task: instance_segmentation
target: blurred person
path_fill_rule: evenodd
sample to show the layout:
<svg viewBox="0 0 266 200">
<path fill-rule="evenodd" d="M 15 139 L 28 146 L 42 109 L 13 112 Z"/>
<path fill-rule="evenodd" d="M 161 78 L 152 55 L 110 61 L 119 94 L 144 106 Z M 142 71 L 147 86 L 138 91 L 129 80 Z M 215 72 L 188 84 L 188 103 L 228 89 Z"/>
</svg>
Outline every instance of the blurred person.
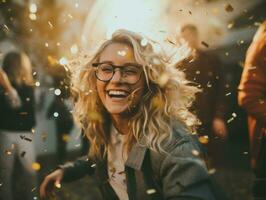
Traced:
<svg viewBox="0 0 266 200">
<path fill-rule="evenodd" d="M 62 66 L 57 66 L 57 69 L 59 69 L 57 74 L 53 76 L 53 85 L 56 93 L 53 100 L 49 106 L 48 108 L 47 115 L 48 118 L 52 118 L 55 120 L 57 148 L 57 153 L 56 151 L 57 157 L 57 162 L 61 163 L 65 161 L 67 152 L 67 143 L 68 143 L 71 131 L 74 125 L 73 119 L 71 111 L 70 99 L 69 82 L 66 72 Z M 55 113 L 59 114 L 57 115 L 59 116 L 54 116 Z"/>
<path fill-rule="evenodd" d="M 226 114 L 225 91 L 225 81 L 221 63 L 217 56 L 208 52 L 201 50 L 199 44 L 200 40 L 198 30 L 196 26 L 192 24 L 186 24 L 181 29 L 180 37 L 185 40 L 193 51 L 192 55 L 181 62 L 177 65 L 178 69 L 184 71 L 187 79 L 197 85 L 202 91 L 196 95 L 196 99 L 192 107 L 195 113 L 201 122 L 198 132 L 200 136 L 208 136 L 209 140 L 207 147 L 208 154 L 210 155 L 210 164 L 216 167 L 225 162 L 223 148 L 218 147 L 225 144 L 221 141 L 227 138 L 228 131 L 225 120 Z"/>
<path fill-rule="evenodd" d="M 242 106 L 246 111 L 248 115 L 248 119 L 249 135 L 250 143 L 251 165 L 255 172 L 256 178 L 254 182 L 253 189 L 253 194 L 255 199 L 266 199 L 266 131 L 266 20 L 260 26 L 255 35 L 246 55 L 245 64 L 240 83 L 239 88 L 238 101 L 240 106 Z"/>
<path fill-rule="evenodd" d="M 36 174 L 31 165 L 36 161 L 34 146 L 32 129 L 35 125 L 35 108 L 34 91 L 31 64 L 27 55 L 21 52 L 10 52 L 4 57 L 2 69 L 0 71 L 0 152 L 0 180 L 1 184 L 0 191 L 0 199 L 5 200 L 12 200 L 16 191 L 12 190 L 13 186 L 19 177 L 13 177 L 14 172 L 18 169 L 15 165 L 16 160 L 19 160 L 24 172 L 20 174 L 28 176 L 24 179 L 28 181 L 21 186 L 24 193 L 19 195 L 21 198 L 28 199 L 33 199 L 35 192 L 33 192 L 37 184 Z"/>
<path fill-rule="evenodd" d="M 180 64 L 179 69 L 182 69 L 186 75 L 186 78 L 191 81 L 196 83 L 198 87 L 202 89 L 202 92 L 197 94 L 194 106 L 197 115 L 202 123 L 201 127 L 200 132 L 210 134 L 212 131 L 216 137 L 225 138 L 227 137 L 227 129 L 225 121 L 226 108 L 224 100 L 225 93 L 224 90 L 225 85 L 224 80 L 224 76 L 222 70 L 221 63 L 217 56 L 209 53 L 200 49 L 199 44 L 199 35 L 198 30 L 196 26 L 191 24 L 184 25 L 181 30 L 181 37 L 188 43 L 189 47 L 193 49 L 192 60 L 191 57 L 184 60 Z"/>
<path fill-rule="evenodd" d="M 53 187 L 61 187 L 61 182 L 73 181 L 87 175 L 95 177 L 96 185 L 100 188 L 99 196 L 92 199 L 124 199 L 184 199 L 188 200 L 196 199 L 203 200 L 226 199 L 220 191 L 216 190 L 204 162 L 200 157 L 200 146 L 195 135 L 191 135 L 197 123 L 197 118 L 187 109 L 191 106 L 195 93 L 199 91 L 196 87 L 189 85 L 189 81 L 184 78 L 184 73 L 176 69 L 173 63 L 167 63 L 168 57 L 154 51 L 153 42 L 149 40 L 146 45 L 141 44 L 143 37 L 136 33 L 125 30 L 117 30 L 110 39 L 104 42 L 95 54 L 88 58 L 87 62 L 76 62 L 77 66 L 72 66 L 72 78 L 73 90 L 77 97 L 74 109 L 74 117 L 90 141 L 90 151 L 87 157 L 61 166 L 45 178 L 40 187 L 40 193 L 42 198 L 48 197 Z M 161 74 L 167 74 L 168 78 L 165 84 L 161 83 Z"/>
</svg>

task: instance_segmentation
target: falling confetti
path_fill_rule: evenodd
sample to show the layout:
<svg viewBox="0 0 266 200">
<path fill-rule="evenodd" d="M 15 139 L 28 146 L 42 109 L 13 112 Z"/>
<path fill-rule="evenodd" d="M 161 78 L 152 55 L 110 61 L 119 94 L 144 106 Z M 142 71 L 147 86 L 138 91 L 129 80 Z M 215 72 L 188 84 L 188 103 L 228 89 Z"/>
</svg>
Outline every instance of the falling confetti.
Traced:
<svg viewBox="0 0 266 200">
<path fill-rule="evenodd" d="M 146 193 L 150 195 L 156 193 L 156 190 L 154 189 L 149 189 L 145 191 L 147 192 Z"/>
<path fill-rule="evenodd" d="M 209 137 L 206 135 L 202 136 L 200 136 L 199 139 L 200 143 L 205 144 L 207 144 L 209 141 Z"/>
<path fill-rule="evenodd" d="M 199 151 L 198 151 L 194 149 L 193 148 L 192 153 L 193 155 L 198 156 L 199 156 Z"/>
<path fill-rule="evenodd" d="M 61 90 L 59 89 L 55 89 L 54 93 L 57 97 L 58 96 L 61 94 Z"/>
<path fill-rule="evenodd" d="M 38 171 L 41 169 L 41 165 L 37 162 L 33 162 L 35 163 L 32 163 L 32 168 L 33 170 Z"/>
<path fill-rule="evenodd" d="M 144 37 L 141 41 L 141 46 L 146 46 L 148 44 L 148 40 L 145 38 Z"/>
<path fill-rule="evenodd" d="M 49 26 L 52 30 L 54 28 L 53 24 L 49 21 L 48 22 Z"/>
<path fill-rule="evenodd" d="M 95 168 L 96 166 L 96 164 L 92 164 L 91 167 L 91 168 Z"/>
<path fill-rule="evenodd" d="M 24 150 L 20 155 L 22 157 L 24 157 L 26 153 Z"/>
<path fill-rule="evenodd" d="M 61 184 L 57 182 L 53 185 L 57 188 L 60 189 L 61 188 Z"/>
<path fill-rule="evenodd" d="M 47 133 L 41 133 L 41 138 L 43 142 L 46 141 L 47 137 Z"/>
<path fill-rule="evenodd" d="M 62 139 L 64 142 L 68 142 L 70 140 L 70 136 L 68 134 L 64 134 L 62 135 Z"/>
<path fill-rule="evenodd" d="M 201 44 L 207 48 L 209 48 L 209 44 L 203 41 L 201 41 Z"/>
<path fill-rule="evenodd" d="M 228 12 L 232 12 L 234 9 L 231 4 L 230 5 L 229 3 L 225 5 L 225 10 Z"/>
<path fill-rule="evenodd" d="M 24 140 L 31 142 L 33 140 L 23 135 L 20 135 L 20 137 L 23 141 Z"/>
<path fill-rule="evenodd" d="M 124 51 L 117 51 L 117 54 L 121 56 L 125 56 L 126 54 L 126 52 Z"/>
<path fill-rule="evenodd" d="M 234 22 L 230 22 L 227 26 L 228 30 L 229 29 L 233 28 L 234 24 Z"/>
<path fill-rule="evenodd" d="M 12 151 L 10 150 L 5 150 L 5 154 L 7 155 L 11 155 L 12 153 Z"/>
<path fill-rule="evenodd" d="M 230 92 L 226 94 L 224 95 L 227 96 L 231 95 L 231 92 Z"/>
<path fill-rule="evenodd" d="M 211 169 L 207 172 L 210 174 L 214 174 L 216 171 L 216 169 L 214 168 Z"/>
<path fill-rule="evenodd" d="M 167 73 L 163 73 L 159 78 L 158 83 L 160 86 L 160 87 L 164 87 L 170 78 L 170 77 Z"/>
<path fill-rule="evenodd" d="M 58 112 L 54 112 L 53 115 L 54 117 L 58 117 L 59 115 L 59 113 Z"/>
</svg>

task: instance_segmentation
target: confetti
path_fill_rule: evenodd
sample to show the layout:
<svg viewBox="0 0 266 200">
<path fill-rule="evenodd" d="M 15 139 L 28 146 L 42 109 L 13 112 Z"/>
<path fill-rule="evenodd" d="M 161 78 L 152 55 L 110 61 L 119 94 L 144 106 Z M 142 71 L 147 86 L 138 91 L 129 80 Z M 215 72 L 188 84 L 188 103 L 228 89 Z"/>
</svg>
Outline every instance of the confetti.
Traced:
<svg viewBox="0 0 266 200">
<path fill-rule="evenodd" d="M 60 189 L 61 188 L 61 184 L 57 182 L 53 185 L 57 188 Z"/>
<path fill-rule="evenodd" d="M 62 135 L 62 139 L 64 142 L 68 142 L 70 140 L 70 136 L 68 134 L 64 134 Z"/>
<path fill-rule="evenodd" d="M 49 20 L 48 23 L 51 29 L 55 28 L 54 27 L 53 25 Z"/>
<path fill-rule="evenodd" d="M 47 133 L 41 133 L 41 138 L 43 142 L 46 141 L 47 137 Z"/>
<path fill-rule="evenodd" d="M 32 168 L 33 170 L 38 171 L 41 169 L 41 165 L 37 162 L 33 162 L 35 163 L 32 163 Z"/>
<path fill-rule="evenodd" d="M 67 65 L 69 63 L 67 59 L 68 58 L 63 57 L 59 59 L 59 63 L 62 65 Z"/>
<path fill-rule="evenodd" d="M 61 94 L 61 90 L 59 89 L 55 89 L 54 93 L 57 97 L 58 96 Z"/>
<path fill-rule="evenodd" d="M 231 92 L 227 93 L 224 95 L 227 96 L 231 95 Z"/>
<path fill-rule="evenodd" d="M 229 4 L 226 4 L 224 8 L 225 8 L 226 12 L 232 12 L 234 9 L 231 4 L 227 3 Z"/>
<path fill-rule="evenodd" d="M 207 172 L 210 174 L 214 174 L 216 171 L 216 169 L 214 168 L 211 169 Z"/>
<path fill-rule="evenodd" d="M 35 84 L 36 87 L 39 87 L 40 86 L 40 82 L 38 81 L 36 81 Z"/>
<path fill-rule="evenodd" d="M 24 157 L 26 153 L 24 150 L 20 155 L 22 157 Z"/>
<path fill-rule="evenodd" d="M 36 13 L 37 11 L 37 5 L 35 3 L 31 3 L 29 6 L 29 11 L 32 13 Z"/>
<path fill-rule="evenodd" d="M 209 44 L 203 41 L 201 41 L 201 44 L 207 48 L 209 48 Z"/>
<path fill-rule="evenodd" d="M 170 77 L 167 73 L 163 73 L 159 78 L 158 83 L 160 86 L 160 87 L 164 87 L 170 78 Z"/>
<path fill-rule="evenodd" d="M 236 113 L 232 113 L 232 114 L 233 117 L 237 117 L 237 114 Z"/>
<path fill-rule="evenodd" d="M 70 52 L 73 54 L 77 54 L 78 52 L 78 48 L 77 44 L 73 44 L 70 48 Z"/>
<path fill-rule="evenodd" d="M 54 112 L 53 115 L 54 117 L 58 117 L 59 115 L 59 113 L 58 112 Z"/>
<path fill-rule="evenodd" d="M 228 118 L 227 123 L 228 123 L 232 122 L 234 119 L 234 117 L 233 117 L 229 119 Z"/>
<path fill-rule="evenodd" d="M 31 142 L 33 140 L 23 135 L 20 135 L 20 137 L 23 141 L 24 140 Z"/>
<path fill-rule="evenodd" d="M 149 189 L 145 191 L 147 192 L 146 193 L 150 195 L 156 193 L 156 190 L 154 189 Z"/>
<path fill-rule="evenodd" d="M 227 26 L 228 30 L 229 29 L 233 28 L 234 24 L 234 22 L 230 22 Z"/>
<path fill-rule="evenodd" d="M 121 56 L 125 56 L 126 54 L 126 52 L 124 51 L 118 51 L 117 54 Z"/>
<path fill-rule="evenodd" d="M 144 37 L 141 41 L 141 46 L 146 46 L 148 44 L 148 40 L 145 38 Z"/>
<path fill-rule="evenodd" d="M 203 144 L 207 144 L 209 141 L 209 137 L 206 135 L 202 136 L 199 137 L 199 142 Z"/>
<path fill-rule="evenodd" d="M 11 155 L 12 153 L 12 151 L 10 150 L 5 150 L 5 154 L 7 155 Z"/>
<path fill-rule="evenodd" d="M 198 156 L 199 156 L 199 151 L 198 151 L 194 149 L 193 148 L 192 153 L 193 155 Z"/>
<path fill-rule="evenodd" d="M 96 164 L 92 164 L 91 167 L 91 168 L 95 168 L 96 166 Z"/>
</svg>

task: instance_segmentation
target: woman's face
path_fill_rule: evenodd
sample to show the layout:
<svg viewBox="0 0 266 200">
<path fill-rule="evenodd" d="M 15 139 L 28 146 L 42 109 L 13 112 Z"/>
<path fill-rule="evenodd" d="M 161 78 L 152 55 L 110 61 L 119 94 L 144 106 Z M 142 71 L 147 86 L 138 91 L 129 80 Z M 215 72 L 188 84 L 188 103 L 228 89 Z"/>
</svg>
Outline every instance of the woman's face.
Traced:
<svg viewBox="0 0 266 200">
<path fill-rule="evenodd" d="M 111 66 L 116 66 L 114 72 L 113 77 L 108 81 L 102 81 L 98 79 L 96 83 L 97 87 L 97 91 L 100 98 L 104 106 L 111 115 L 126 115 L 130 114 L 133 109 L 138 105 L 144 92 L 145 84 L 145 78 L 141 66 L 139 66 L 135 59 L 132 47 L 126 44 L 122 43 L 112 43 L 106 47 L 100 55 L 99 63 L 106 63 L 103 70 L 108 72 Z M 135 84 L 131 84 L 127 77 L 134 76 L 134 73 L 130 71 L 123 71 L 123 69 L 128 69 L 124 66 L 137 66 L 137 68 L 141 73 L 140 77 Z"/>
</svg>

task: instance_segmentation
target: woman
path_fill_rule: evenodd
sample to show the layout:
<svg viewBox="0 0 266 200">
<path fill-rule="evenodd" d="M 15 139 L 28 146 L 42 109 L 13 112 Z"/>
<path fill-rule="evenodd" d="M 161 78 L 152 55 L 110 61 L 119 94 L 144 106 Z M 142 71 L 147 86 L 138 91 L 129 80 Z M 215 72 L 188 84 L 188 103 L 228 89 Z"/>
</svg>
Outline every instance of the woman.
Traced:
<svg viewBox="0 0 266 200">
<path fill-rule="evenodd" d="M 103 199 L 215 199 L 211 186 L 209 176 L 204 164 L 199 157 L 199 148 L 196 141 L 187 133 L 194 131 L 194 127 L 197 122 L 196 117 L 187 110 L 191 104 L 198 89 L 188 85 L 183 73 L 174 68 L 174 62 L 171 66 L 170 58 L 154 52 L 154 43 L 135 33 L 124 30 L 118 30 L 113 35 L 111 39 L 104 42 L 95 55 L 89 61 L 87 65 L 82 65 L 78 68 L 73 68 L 73 74 L 72 78 L 73 90 L 77 97 L 77 101 L 75 105 L 74 116 L 88 138 L 91 145 L 88 158 L 80 159 L 73 163 L 64 165 L 46 177 L 40 188 L 41 198 L 45 197 L 51 185 L 60 186 L 61 180 L 68 181 L 77 179 L 87 174 L 96 176 Z"/>
<path fill-rule="evenodd" d="M 13 177 L 13 173 L 17 169 L 15 165 L 16 160 L 18 158 L 23 168 L 23 175 L 26 175 L 25 179 L 27 183 L 20 187 L 20 191 L 25 192 L 20 194 L 20 198 L 27 199 L 33 199 L 34 193 L 32 190 L 36 185 L 36 176 L 35 172 L 32 168 L 32 165 L 35 161 L 34 144 L 32 141 L 32 129 L 35 125 L 34 93 L 32 72 L 30 60 L 27 55 L 21 52 L 10 52 L 4 57 L 3 66 L 0 72 L 0 131 L 0 178 L 2 185 L 0 189 L 1 198 L 8 200 L 13 200 L 13 196 L 16 192 L 12 191 L 12 185 L 18 177 Z"/>
</svg>

